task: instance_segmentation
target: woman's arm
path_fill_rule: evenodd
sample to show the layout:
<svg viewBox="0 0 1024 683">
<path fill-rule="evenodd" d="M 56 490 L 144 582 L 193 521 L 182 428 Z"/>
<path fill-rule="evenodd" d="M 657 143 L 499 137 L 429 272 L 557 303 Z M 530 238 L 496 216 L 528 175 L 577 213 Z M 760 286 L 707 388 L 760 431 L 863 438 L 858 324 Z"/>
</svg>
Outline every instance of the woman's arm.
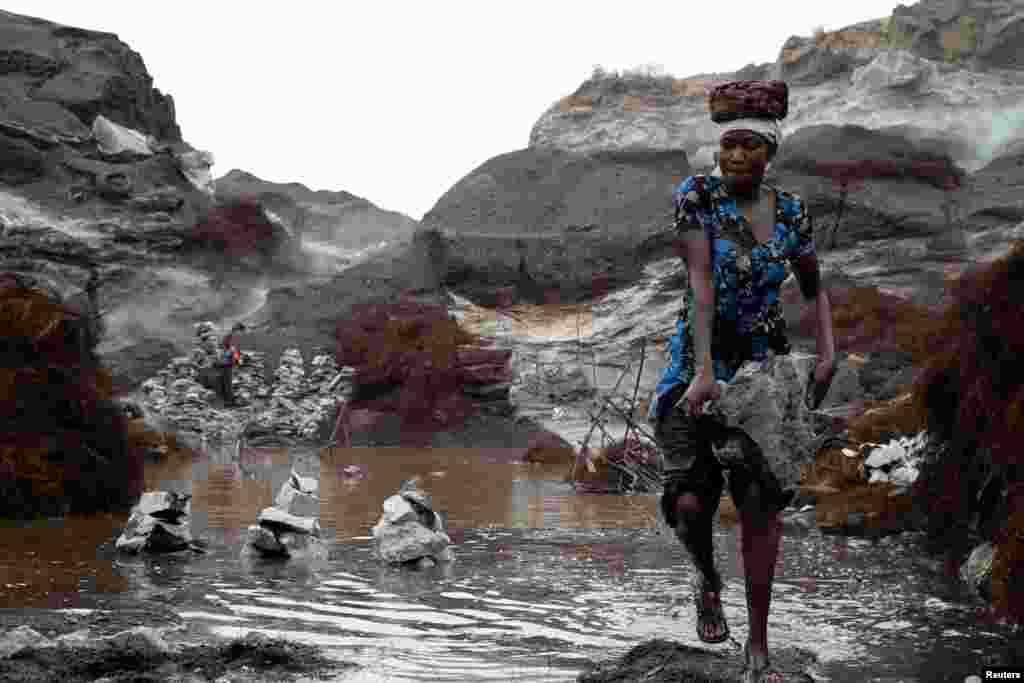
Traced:
<svg viewBox="0 0 1024 683">
<path fill-rule="evenodd" d="M 831 309 L 826 290 L 820 286 L 820 272 L 816 255 L 812 253 L 796 259 L 794 263 L 794 269 L 806 305 L 814 302 L 814 307 L 816 322 L 816 348 L 820 361 L 835 362 L 835 352 Z"/>
<path fill-rule="evenodd" d="M 712 285 L 710 245 L 704 230 L 700 227 L 684 232 L 679 240 L 679 249 L 687 264 L 689 282 L 694 294 L 693 326 L 692 331 L 694 343 L 695 369 L 696 378 L 713 382 L 714 376 L 711 352 L 712 321 L 714 316 L 715 294 Z"/>
</svg>

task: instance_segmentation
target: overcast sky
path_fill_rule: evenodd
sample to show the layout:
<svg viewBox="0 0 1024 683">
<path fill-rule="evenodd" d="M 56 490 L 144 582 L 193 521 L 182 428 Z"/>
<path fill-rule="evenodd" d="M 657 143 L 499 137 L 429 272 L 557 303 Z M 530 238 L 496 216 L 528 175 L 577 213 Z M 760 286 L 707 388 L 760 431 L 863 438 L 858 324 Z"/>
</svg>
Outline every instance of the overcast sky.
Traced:
<svg viewBox="0 0 1024 683">
<path fill-rule="evenodd" d="M 178 122 L 188 144 L 214 153 L 216 177 L 236 167 L 275 182 L 300 182 L 314 189 L 345 190 L 418 220 L 458 180 L 493 156 L 527 147 L 532 126 L 549 106 L 578 87 L 598 64 L 611 71 L 653 65 L 678 78 L 700 73 L 733 71 L 750 63 L 773 61 L 790 35 L 810 36 L 817 25 L 829 30 L 891 14 L 898 2 L 883 0 L 848 2 L 701 2 L 631 0 L 575 2 L 553 0 L 396 2 L 388 0 L 257 2 L 179 0 L 169 3 L 110 0 L 3 0 L 2 9 L 80 27 L 112 32 L 142 56 L 157 88 L 174 96 Z M 730 25 L 717 18 L 724 13 L 737 23 Z"/>
</svg>

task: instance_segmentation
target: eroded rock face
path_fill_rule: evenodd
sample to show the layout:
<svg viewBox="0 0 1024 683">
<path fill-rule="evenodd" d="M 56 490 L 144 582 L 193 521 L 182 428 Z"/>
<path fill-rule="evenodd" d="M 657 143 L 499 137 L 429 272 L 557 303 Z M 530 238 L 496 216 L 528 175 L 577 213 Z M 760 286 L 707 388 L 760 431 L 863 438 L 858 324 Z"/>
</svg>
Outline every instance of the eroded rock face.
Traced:
<svg viewBox="0 0 1024 683">
<path fill-rule="evenodd" d="M 75 116 L 84 126 L 90 126 L 98 114 L 122 125 L 142 130 L 160 139 L 174 141 L 182 139 L 175 120 L 173 99 L 154 88 L 141 56 L 112 34 L 72 27 L 7 12 L 0 12 L 0 90 L 14 95 L 32 93 L 31 100 L 55 104 Z M 61 122 L 61 111 L 52 108 L 50 115 L 41 122 L 64 126 L 63 134 L 75 134 L 74 125 Z"/>
</svg>

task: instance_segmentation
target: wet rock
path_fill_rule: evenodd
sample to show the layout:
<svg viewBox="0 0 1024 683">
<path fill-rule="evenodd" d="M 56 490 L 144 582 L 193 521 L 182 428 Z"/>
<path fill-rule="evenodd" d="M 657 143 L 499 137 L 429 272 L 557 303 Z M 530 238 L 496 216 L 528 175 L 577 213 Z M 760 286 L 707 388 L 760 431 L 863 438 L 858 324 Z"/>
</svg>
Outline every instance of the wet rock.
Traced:
<svg viewBox="0 0 1024 683">
<path fill-rule="evenodd" d="M 190 496 L 177 494 L 172 492 L 146 492 L 135 507 L 124 530 L 115 543 L 115 547 L 120 551 L 132 553 L 143 552 L 155 553 L 174 552 L 187 549 L 192 546 L 193 540 L 189 526 Z"/>
<path fill-rule="evenodd" d="M 247 531 L 246 547 L 252 547 L 264 554 L 271 555 L 283 555 L 286 551 L 285 547 L 280 542 L 274 532 L 269 529 L 259 525 L 250 525 Z"/>
<path fill-rule="evenodd" d="M 30 648 L 44 647 L 49 644 L 47 640 L 44 636 L 28 626 L 20 626 L 8 630 L 0 635 L 0 659 L 10 657 L 25 649 Z"/>
<path fill-rule="evenodd" d="M 318 521 L 314 518 L 296 516 L 274 507 L 268 507 L 261 512 L 257 520 L 260 526 L 277 530 L 285 530 L 319 536 L 320 530 Z"/>
<path fill-rule="evenodd" d="M 384 500 L 382 517 L 372 529 L 377 555 L 382 561 L 394 564 L 409 562 L 428 557 L 437 562 L 450 562 L 453 558 L 450 548 L 451 540 L 443 530 L 443 523 L 439 515 L 433 511 L 429 496 L 415 487 L 415 483 L 407 482 L 398 494 Z"/>
<path fill-rule="evenodd" d="M 992 568 L 994 555 L 994 546 L 990 543 L 985 543 L 974 548 L 964 563 L 960 567 L 959 575 L 972 593 L 986 599 L 990 599 L 991 593 Z"/>
</svg>

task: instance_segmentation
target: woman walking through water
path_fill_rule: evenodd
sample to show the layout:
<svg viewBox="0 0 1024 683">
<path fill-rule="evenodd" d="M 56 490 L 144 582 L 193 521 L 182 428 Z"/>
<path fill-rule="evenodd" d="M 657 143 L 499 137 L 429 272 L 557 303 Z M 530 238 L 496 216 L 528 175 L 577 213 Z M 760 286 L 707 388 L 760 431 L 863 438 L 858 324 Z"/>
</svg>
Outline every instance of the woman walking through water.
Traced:
<svg viewBox="0 0 1024 683">
<path fill-rule="evenodd" d="M 697 570 L 694 590 L 698 638 L 707 643 L 721 643 L 730 637 L 720 598 L 723 585 L 714 558 L 712 523 L 724 486 L 723 469 L 729 469 L 730 492 L 740 514 L 749 629 L 745 652 L 744 683 L 777 683 L 785 679 L 769 665 L 766 631 L 772 584 L 781 533 L 780 511 L 792 500 L 794 491 L 784 491 L 756 442 L 748 434 L 730 429 L 703 409 L 719 397 L 745 361 L 764 361 L 770 353 L 789 354 L 779 295 L 790 266 L 795 272 L 805 302 L 816 305 L 818 360 L 808 387 L 809 406 L 816 409 L 832 379 L 836 367 L 829 301 L 820 284 L 811 221 L 800 197 L 763 183 L 766 168 L 778 151 L 782 136 L 778 121 L 787 115 L 789 90 L 783 81 L 735 81 L 712 88 L 709 100 L 713 121 L 721 126 L 719 159 L 720 175 L 686 177 L 674 194 L 678 251 L 686 263 L 690 285 L 671 342 L 671 362 L 657 386 L 650 414 L 664 462 L 663 516 L 687 550 Z M 739 441 L 742 458 L 722 463 L 713 451 L 730 440 Z"/>
</svg>

